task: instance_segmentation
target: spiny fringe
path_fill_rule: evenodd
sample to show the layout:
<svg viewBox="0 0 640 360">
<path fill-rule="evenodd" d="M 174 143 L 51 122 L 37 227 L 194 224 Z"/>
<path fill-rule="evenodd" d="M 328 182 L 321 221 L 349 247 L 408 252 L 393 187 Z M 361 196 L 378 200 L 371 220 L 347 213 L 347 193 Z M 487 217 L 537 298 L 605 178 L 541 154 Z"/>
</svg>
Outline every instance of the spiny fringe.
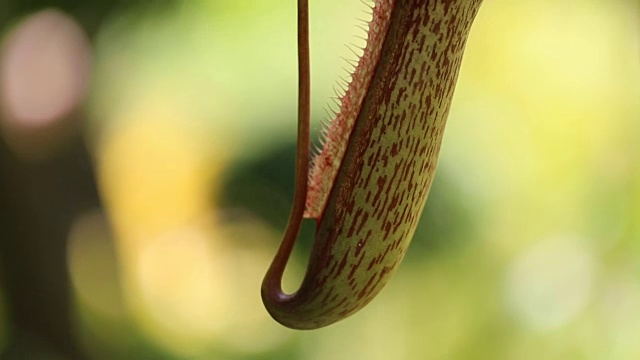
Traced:
<svg viewBox="0 0 640 360">
<path fill-rule="evenodd" d="M 313 157 L 309 181 L 309 190 L 306 203 L 305 217 L 310 218 L 320 219 L 346 149 L 348 140 L 370 84 L 373 72 L 377 64 L 386 32 L 392 8 L 396 0 L 360 0 L 367 7 L 362 12 L 372 20 L 356 18 L 358 22 L 355 26 L 359 30 L 363 30 L 366 36 L 354 35 L 356 39 L 364 40 L 367 46 L 363 47 L 353 43 L 344 45 L 356 56 L 357 60 L 351 60 L 343 58 L 345 64 L 342 68 L 347 76 L 339 76 L 334 87 L 335 97 L 331 97 L 324 108 L 327 116 L 322 122 L 319 141 L 312 148 Z"/>
</svg>

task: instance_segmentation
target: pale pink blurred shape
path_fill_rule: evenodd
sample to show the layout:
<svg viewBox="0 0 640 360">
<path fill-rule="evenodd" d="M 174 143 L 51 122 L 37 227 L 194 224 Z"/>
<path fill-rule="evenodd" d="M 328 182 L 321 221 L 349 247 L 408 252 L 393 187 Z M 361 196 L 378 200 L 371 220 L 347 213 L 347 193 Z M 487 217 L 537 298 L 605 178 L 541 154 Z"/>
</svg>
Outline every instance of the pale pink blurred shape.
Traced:
<svg viewBox="0 0 640 360">
<path fill-rule="evenodd" d="M 57 10 L 49 9 L 30 16 L 16 27 L 8 36 L 0 54 L 0 96 L 9 125 L 29 128 L 45 127 L 71 113 L 83 100 L 87 90 L 89 75 L 91 68 L 91 50 L 89 42 L 82 28 L 69 16 Z"/>
</svg>

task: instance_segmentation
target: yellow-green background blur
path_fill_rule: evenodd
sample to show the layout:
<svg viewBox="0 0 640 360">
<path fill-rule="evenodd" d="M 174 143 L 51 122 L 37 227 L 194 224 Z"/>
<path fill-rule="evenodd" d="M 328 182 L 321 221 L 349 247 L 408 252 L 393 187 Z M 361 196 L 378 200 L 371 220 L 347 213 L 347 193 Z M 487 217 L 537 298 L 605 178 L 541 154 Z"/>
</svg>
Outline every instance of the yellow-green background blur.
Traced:
<svg viewBox="0 0 640 360">
<path fill-rule="evenodd" d="M 323 330 L 299 332 L 284 328 L 270 318 L 260 302 L 259 286 L 286 222 L 292 191 L 297 86 L 295 1 L 258 0 L 184 0 L 112 11 L 94 32 L 90 92 L 84 103 L 82 133 L 92 157 L 104 206 L 79 215 L 69 231 L 67 247 L 77 338 L 92 359 L 624 359 L 640 359 L 640 4 L 635 0 L 543 0 L 533 1 L 485 0 L 471 32 L 444 139 L 437 175 L 419 228 L 403 264 L 384 291 L 363 311 Z M 343 44 L 361 44 L 358 19 L 369 19 L 360 0 L 311 1 L 313 116 L 316 130 L 346 64 L 340 57 L 355 58 Z M 288 275 L 287 289 L 294 290 L 304 270 L 307 246 L 298 250 Z M 11 332 L 6 309 L 0 302 L 0 345 Z M 30 15 L 25 14 L 0 28 L 6 34 Z"/>
</svg>

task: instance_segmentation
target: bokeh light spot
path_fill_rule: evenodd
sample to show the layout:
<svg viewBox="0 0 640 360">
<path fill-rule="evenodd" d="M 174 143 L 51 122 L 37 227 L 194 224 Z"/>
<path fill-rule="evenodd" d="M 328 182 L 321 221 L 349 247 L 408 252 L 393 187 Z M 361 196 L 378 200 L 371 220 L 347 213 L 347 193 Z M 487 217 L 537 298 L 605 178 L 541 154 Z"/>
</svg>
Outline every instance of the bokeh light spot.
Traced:
<svg viewBox="0 0 640 360">
<path fill-rule="evenodd" d="M 536 331 L 546 331 L 553 330 L 565 325 L 576 317 L 586 306 L 589 302 L 595 274 L 595 260 L 581 239 L 570 236 L 543 240 L 536 244 L 523 254 L 515 259 L 508 273 L 506 285 L 508 305 L 517 317 L 528 329 Z"/>
<path fill-rule="evenodd" d="M 82 302 L 94 311 L 111 318 L 125 316 L 121 296 L 114 246 L 109 226 L 104 216 L 100 210 L 96 210 L 80 215 L 72 226 L 69 237 L 68 252 L 70 273 L 75 290 Z"/>
<path fill-rule="evenodd" d="M 57 10 L 44 10 L 29 17 L 21 23 L 16 28 L 8 37 L 0 56 L 0 94 L 8 116 L 14 126 L 33 127 L 42 127 L 66 115 L 79 105 L 86 93 L 91 65 L 91 50 L 89 42 L 83 31 L 73 18 Z"/>
</svg>

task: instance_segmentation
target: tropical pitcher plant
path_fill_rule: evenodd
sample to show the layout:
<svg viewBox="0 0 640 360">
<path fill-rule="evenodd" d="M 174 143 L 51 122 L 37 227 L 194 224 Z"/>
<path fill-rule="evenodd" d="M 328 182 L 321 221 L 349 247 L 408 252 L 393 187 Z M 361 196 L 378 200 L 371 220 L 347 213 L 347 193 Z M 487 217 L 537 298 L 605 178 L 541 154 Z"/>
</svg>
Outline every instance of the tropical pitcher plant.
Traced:
<svg viewBox="0 0 640 360">
<path fill-rule="evenodd" d="M 445 125 L 469 32 L 482 0 L 375 0 L 371 6 L 372 16 L 368 31 L 367 44 L 341 100 L 340 110 L 323 132 L 322 147 L 318 155 L 310 160 L 309 137 L 310 99 L 308 21 L 308 0 L 298 0 L 298 49 L 299 73 L 298 130 L 294 201 L 282 242 L 263 281 L 262 298 L 268 311 L 277 322 L 294 329 L 313 329 L 329 325 L 353 314 L 370 302 L 386 284 L 400 263 L 411 240 L 426 201 L 435 172 Z M 316 234 L 306 273 L 299 289 L 293 294 L 284 293 L 281 285 L 282 277 L 304 217 L 316 220 Z"/>
</svg>

